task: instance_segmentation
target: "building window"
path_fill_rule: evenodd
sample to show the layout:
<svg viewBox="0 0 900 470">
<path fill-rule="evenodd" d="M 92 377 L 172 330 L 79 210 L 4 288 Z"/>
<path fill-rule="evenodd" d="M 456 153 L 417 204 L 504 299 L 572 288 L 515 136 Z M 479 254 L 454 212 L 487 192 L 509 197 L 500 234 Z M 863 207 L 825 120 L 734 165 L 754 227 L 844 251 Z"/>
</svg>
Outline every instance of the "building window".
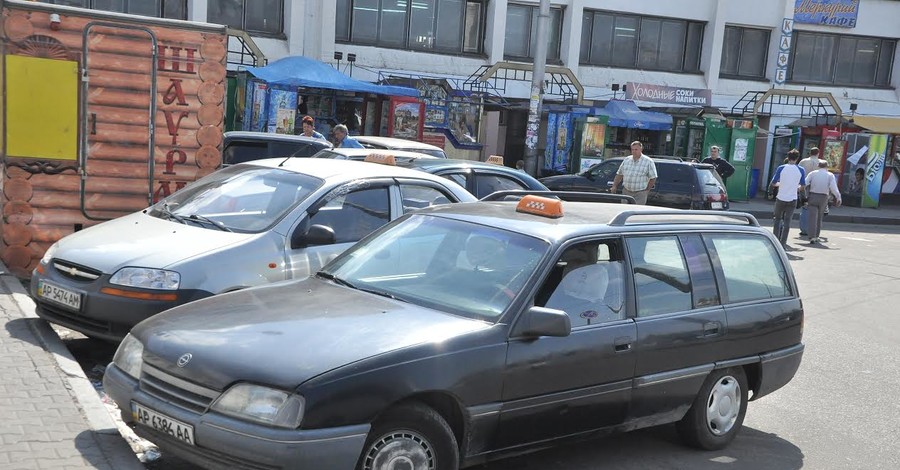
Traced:
<svg viewBox="0 0 900 470">
<path fill-rule="evenodd" d="M 43 0 L 47 3 L 115 12 L 174 19 L 187 20 L 187 0 Z"/>
<path fill-rule="evenodd" d="M 507 20 L 505 37 L 504 56 L 509 59 L 516 60 L 533 60 L 536 46 L 539 12 L 539 8 L 535 6 L 509 4 L 507 11 Z M 550 22 L 549 41 L 547 53 L 547 60 L 559 63 L 560 57 L 560 47 L 563 12 L 562 8 L 552 7 L 550 11 Z"/>
<path fill-rule="evenodd" d="M 244 30 L 255 35 L 283 36 L 283 20 L 284 0 L 208 0 L 208 22 L 221 24 Z"/>
<path fill-rule="evenodd" d="M 839 35 L 796 31 L 794 35 L 794 40 L 789 80 L 797 82 L 817 83 L 850 86 L 890 87 L 891 73 L 897 40 L 891 39 Z"/>
<path fill-rule="evenodd" d="M 699 72 L 700 56 L 704 23 L 664 18 L 635 16 L 595 11 L 585 11 L 583 18 L 583 26 L 580 63 L 587 65 L 607 66 L 678 72 Z"/>
<path fill-rule="evenodd" d="M 725 26 L 720 72 L 720 76 L 727 77 L 760 79 L 765 78 L 766 74 L 767 53 L 770 39 L 770 30 L 756 29 L 731 26 Z"/>
<path fill-rule="evenodd" d="M 399 49 L 467 54 L 482 53 L 485 0 L 336 0 L 336 41 L 362 45 L 368 45 Z"/>
</svg>

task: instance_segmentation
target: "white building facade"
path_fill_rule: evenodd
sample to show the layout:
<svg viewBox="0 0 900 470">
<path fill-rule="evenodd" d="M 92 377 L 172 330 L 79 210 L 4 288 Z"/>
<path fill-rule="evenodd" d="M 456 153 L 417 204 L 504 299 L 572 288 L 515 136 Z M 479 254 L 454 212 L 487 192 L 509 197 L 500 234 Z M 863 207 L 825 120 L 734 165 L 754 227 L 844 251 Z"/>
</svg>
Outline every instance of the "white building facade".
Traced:
<svg viewBox="0 0 900 470">
<path fill-rule="evenodd" d="M 712 91 L 712 105 L 730 114 L 746 92 L 775 88 L 829 92 L 847 115 L 853 102 L 856 114 L 900 117 L 900 56 L 897 49 L 900 36 L 900 2 L 893 0 L 770 0 L 752 3 L 739 0 L 552 0 L 548 63 L 569 68 L 585 88 L 584 99 L 602 102 L 613 97 L 612 84 L 638 83 Z M 249 31 L 270 62 L 289 55 L 302 55 L 337 65 L 335 52 L 342 53 L 341 71 L 349 71 L 348 55 L 355 55 L 353 78 L 374 81 L 386 73 L 467 78 L 481 67 L 503 61 L 528 62 L 534 54 L 538 0 L 214 0 L 122 0 L 120 10 L 153 15 L 147 5 L 155 5 L 157 15 L 178 17 L 195 21 L 224 23 Z M 784 22 L 795 18 L 795 8 L 807 9 L 853 9 L 855 20 L 832 25 Z M 800 110 L 774 108 L 764 124 L 770 130 L 799 118 Z M 502 150 L 504 137 L 487 136 L 485 155 Z M 481 131 L 491 134 L 503 123 L 495 116 L 486 116 Z M 100 8 L 101 0 L 48 0 L 52 2 Z M 525 99 L 528 94 L 528 85 L 504 90 L 509 99 Z"/>
</svg>

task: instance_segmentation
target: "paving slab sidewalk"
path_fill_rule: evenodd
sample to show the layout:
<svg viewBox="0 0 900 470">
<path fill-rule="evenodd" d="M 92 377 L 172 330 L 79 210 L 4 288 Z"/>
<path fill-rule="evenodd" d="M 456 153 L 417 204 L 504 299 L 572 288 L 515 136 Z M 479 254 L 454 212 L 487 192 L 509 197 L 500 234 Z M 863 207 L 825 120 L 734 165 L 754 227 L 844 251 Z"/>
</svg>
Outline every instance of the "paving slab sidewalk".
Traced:
<svg viewBox="0 0 900 470">
<path fill-rule="evenodd" d="M 831 207 L 824 223 L 850 223 L 870 225 L 900 225 L 900 206 L 884 205 L 878 208 L 864 208 L 847 206 Z M 730 210 L 750 213 L 761 220 L 773 218 L 774 202 L 763 198 L 756 198 L 746 201 L 730 201 Z M 800 210 L 795 210 L 794 219 L 798 221 Z"/>
<path fill-rule="evenodd" d="M 34 304 L 19 281 L 0 261 L 0 388 L 0 470 L 69 469 L 139 470 L 144 468 L 118 431 L 114 422 L 89 380 L 51 327 L 34 313 Z"/>
</svg>

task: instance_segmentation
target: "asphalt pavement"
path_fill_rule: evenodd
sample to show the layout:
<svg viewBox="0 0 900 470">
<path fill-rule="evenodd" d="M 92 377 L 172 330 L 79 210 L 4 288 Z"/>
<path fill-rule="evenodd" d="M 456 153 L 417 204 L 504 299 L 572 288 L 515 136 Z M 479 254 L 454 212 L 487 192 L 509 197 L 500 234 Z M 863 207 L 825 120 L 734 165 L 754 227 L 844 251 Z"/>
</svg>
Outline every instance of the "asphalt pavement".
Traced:
<svg viewBox="0 0 900 470">
<path fill-rule="evenodd" d="M 34 305 L 20 281 L 0 262 L 0 319 L 4 327 L 0 334 L 0 449 L 0 470 L 13 469 L 85 468 L 138 470 L 144 468 L 119 430 L 100 394 L 54 330 L 34 313 Z M 862 231 L 888 225 L 900 225 L 900 207 L 889 206 L 873 209 L 843 206 L 831 208 L 831 214 L 825 219 L 824 232 L 829 232 L 829 224 L 852 223 Z M 778 467 L 797 468 L 803 466 L 803 454 L 791 442 L 774 443 L 766 438 L 766 434 L 749 427 L 742 442 L 749 445 L 745 456 L 753 455 L 754 441 L 765 441 L 766 451 L 780 454 L 795 463 Z M 632 438 L 616 437 L 607 441 L 600 456 L 615 455 L 616 442 L 637 445 L 648 440 L 666 445 L 672 452 L 681 453 L 671 436 L 671 430 L 665 427 L 628 434 Z M 766 224 L 771 220 L 773 202 L 758 198 L 747 202 L 733 201 L 730 210 L 749 212 Z M 540 468 L 542 459 L 514 460 L 483 468 Z M 561 455 L 553 452 L 544 455 L 543 464 L 548 464 Z M 562 448 L 562 452 L 583 449 L 584 443 Z M 829 291 L 813 289 L 814 295 L 826 295 Z M 576 465 L 570 468 L 593 468 L 585 461 L 586 467 Z M 791 255 L 796 260 L 804 259 L 802 255 Z M 866 237 L 855 237 L 847 240 L 862 240 Z M 590 452 L 584 457 L 598 454 Z"/>
</svg>

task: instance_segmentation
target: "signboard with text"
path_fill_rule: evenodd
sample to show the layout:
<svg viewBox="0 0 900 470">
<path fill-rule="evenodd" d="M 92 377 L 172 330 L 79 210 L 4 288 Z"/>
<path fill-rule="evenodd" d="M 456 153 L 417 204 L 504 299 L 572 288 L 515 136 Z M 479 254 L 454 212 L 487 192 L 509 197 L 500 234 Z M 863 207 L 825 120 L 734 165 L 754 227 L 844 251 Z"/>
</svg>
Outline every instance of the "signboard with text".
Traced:
<svg viewBox="0 0 900 470">
<path fill-rule="evenodd" d="M 798 23 L 811 24 L 849 28 L 856 28 L 860 2 L 859 0 L 795 0 L 794 15 L 794 21 Z"/>
<path fill-rule="evenodd" d="M 627 82 L 626 99 L 660 103 L 701 106 L 709 106 L 711 102 L 711 90 L 707 89 L 698 89 L 677 87 L 630 82 Z"/>
</svg>

